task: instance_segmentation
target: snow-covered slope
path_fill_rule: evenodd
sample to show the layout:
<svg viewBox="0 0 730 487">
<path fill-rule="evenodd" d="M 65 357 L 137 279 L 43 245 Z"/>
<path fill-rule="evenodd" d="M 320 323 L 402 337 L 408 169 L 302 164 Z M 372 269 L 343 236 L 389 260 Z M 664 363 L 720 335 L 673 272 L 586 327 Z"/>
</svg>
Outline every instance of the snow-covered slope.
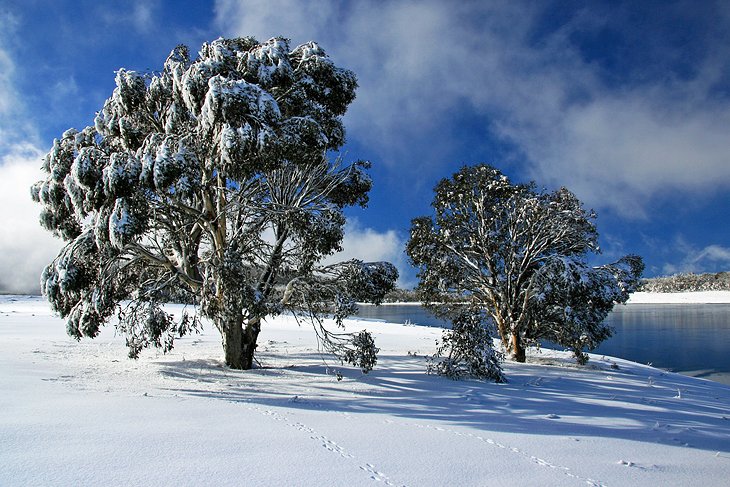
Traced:
<svg viewBox="0 0 730 487">
<path fill-rule="evenodd" d="M 168 356 L 147 351 L 138 362 L 127 359 L 123 340 L 108 329 L 98 339 L 76 342 L 65 336 L 63 322 L 52 316 L 42 298 L 0 297 L 0 486 L 39 485 L 171 485 L 362 486 L 374 485 L 413 486 L 679 485 L 726 486 L 730 473 L 730 386 L 694 379 L 615 359 L 594 356 L 586 368 L 575 367 L 565 354 L 554 352 L 532 353 L 528 364 L 505 364 L 510 383 L 501 385 L 471 381 L 457 382 L 425 374 L 424 354 L 432 353 L 439 329 L 372 322 L 351 322 L 348 326 L 372 330 L 382 350 L 377 368 L 368 376 L 318 355 L 312 333 L 285 317 L 266 324 L 260 340 L 261 369 L 235 372 L 221 366 L 220 340 L 213 330 L 180 341 Z"/>
</svg>

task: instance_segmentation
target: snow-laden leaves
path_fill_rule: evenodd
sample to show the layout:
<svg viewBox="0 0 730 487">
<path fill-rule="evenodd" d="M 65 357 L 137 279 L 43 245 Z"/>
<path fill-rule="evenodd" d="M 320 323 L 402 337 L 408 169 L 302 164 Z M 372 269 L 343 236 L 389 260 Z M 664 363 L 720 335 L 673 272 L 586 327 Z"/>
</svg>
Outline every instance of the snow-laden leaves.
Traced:
<svg viewBox="0 0 730 487">
<path fill-rule="evenodd" d="M 249 83 L 244 80 L 229 80 L 219 74 L 209 80 L 205 100 L 201 109 L 200 124 L 203 135 L 210 136 L 215 133 L 218 128 L 225 125 L 238 127 L 254 123 L 265 129 L 263 133 L 269 130 L 270 126 L 276 124 L 281 116 L 278 105 L 272 95 L 257 85 Z"/>
<path fill-rule="evenodd" d="M 173 315 L 166 312 L 156 300 L 131 302 L 120 311 L 118 327 L 125 335 L 130 358 L 138 358 L 142 350 L 152 345 L 167 352 L 172 349 L 175 338 L 200 331 L 200 323 L 198 317 L 183 313 L 182 318 L 177 322 Z"/>
<path fill-rule="evenodd" d="M 131 243 L 146 230 L 147 220 L 146 207 L 141 205 L 137 205 L 125 198 L 117 198 L 109 218 L 109 240 L 111 244 L 119 250 L 123 250 L 126 245 Z"/>
<path fill-rule="evenodd" d="M 244 72 L 244 76 L 254 79 L 262 86 L 266 88 L 274 86 L 291 84 L 295 77 L 294 70 L 290 63 L 290 51 L 288 39 L 274 38 L 247 51 L 238 54 L 239 62 L 239 69 Z"/>
<path fill-rule="evenodd" d="M 595 349 L 601 342 L 612 335 L 613 329 L 602 323 L 616 303 L 625 303 L 638 284 L 638 279 L 643 269 L 641 259 L 636 256 L 627 256 L 614 263 L 598 267 L 591 267 L 579 259 L 554 256 L 547 261 L 534 276 L 529 294 L 533 302 L 531 311 L 534 315 L 530 327 L 529 335 L 535 339 L 545 339 L 569 347 L 574 353 L 579 362 L 584 363 L 588 358 L 583 349 Z"/>
<path fill-rule="evenodd" d="M 116 152 L 111 155 L 109 162 L 104 168 L 102 177 L 105 196 L 112 197 L 122 197 L 131 195 L 136 191 L 136 187 L 139 183 L 142 170 L 142 165 L 140 160 L 130 153 Z"/>
<path fill-rule="evenodd" d="M 379 304 L 382 300 L 384 296 L 383 290 L 390 290 L 398 275 L 397 269 L 391 264 L 387 262 L 364 263 L 361 261 L 354 260 L 345 270 L 342 275 L 343 280 L 347 282 L 349 294 L 359 301 L 368 302 Z"/>
<path fill-rule="evenodd" d="M 380 350 L 376 346 L 371 334 L 366 331 L 362 331 L 354 335 L 352 342 L 352 347 L 344 352 L 344 361 L 360 368 L 366 373 L 373 369 L 377 362 L 377 354 Z"/>
</svg>

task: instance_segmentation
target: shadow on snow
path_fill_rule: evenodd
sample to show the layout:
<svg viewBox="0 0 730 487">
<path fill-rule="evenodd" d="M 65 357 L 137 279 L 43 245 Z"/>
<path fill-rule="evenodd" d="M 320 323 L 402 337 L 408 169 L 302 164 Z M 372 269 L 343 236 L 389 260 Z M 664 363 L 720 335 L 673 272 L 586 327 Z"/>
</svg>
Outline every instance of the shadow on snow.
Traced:
<svg viewBox="0 0 730 487">
<path fill-rule="evenodd" d="M 457 381 L 426 374 L 424 358 L 409 356 L 388 356 L 367 376 L 356 370 L 311 363 L 312 354 L 291 355 L 279 358 L 288 362 L 299 360 L 308 364 L 240 371 L 228 369 L 219 362 L 199 360 L 160 363 L 162 375 L 187 385 L 169 389 L 177 394 L 278 407 L 354 413 L 375 413 L 391 415 L 414 421 L 444 422 L 488 431 L 548 435 L 605 437 L 722 451 L 730 450 L 730 405 L 730 392 L 730 388 L 652 369 L 649 374 L 638 374 L 629 368 L 619 369 L 549 367 L 531 364 L 505 364 L 509 384 L 497 384 L 474 381 Z M 277 355 L 266 355 L 267 359 L 277 360 Z"/>
</svg>

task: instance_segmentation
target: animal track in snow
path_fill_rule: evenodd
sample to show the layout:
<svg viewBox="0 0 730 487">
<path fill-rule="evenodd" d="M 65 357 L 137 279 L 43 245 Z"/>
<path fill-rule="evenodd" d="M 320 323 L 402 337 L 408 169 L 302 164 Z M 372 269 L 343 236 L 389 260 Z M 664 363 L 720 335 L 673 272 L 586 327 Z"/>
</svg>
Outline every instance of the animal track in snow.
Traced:
<svg viewBox="0 0 730 487">
<path fill-rule="evenodd" d="M 343 448 L 333 441 L 324 436 L 312 436 L 311 438 L 315 440 L 321 441 L 323 447 L 332 452 L 337 453 L 344 458 L 354 458 L 354 456 L 343 449 Z"/>
<path fill-rule="evenodd" d="M 569 467 L 554 464 L 547 460 L 537 457 L 517 448 L 503 444 L 493 439 L 474 434 L 470 432 L 465 433 L 437 426 L 433 426 L 428 424 L 418 423 L 398 422 L 390 420 L 384 422 L 391 424 L 397 424 L 410 427 L 425 429 L 452 434 L 456 436 L 472 438 L 476 440 L 521 456 L 538 465 L 548 468 L 555 469 L 561 471 L 568 477 L 584 482 L 589 485 L 596 487 L 606 487 L 600 481 L 574 474 Z"/>
<path fill-rule="evenodd" d="M 266 409 L 256 406 L 250 405 L 249 409 L 270 417 L 287 425 L 305 433 L 309 434 L 310 439 L 314 440 L 320 443 L 322 447 L 346 460 L 356 460 L 355 455 L 351 453 L 331 439 L 324 435 L 319 434 L 312 428 L 300 422 L 290 421 L 286 416 L 270 409 Z M 396 484 L 392 482 L 386 474 L 380 471 L 371 463 L 366 463 L 358 466 L 359 469 L 369 474 L 372 480 L 383 483 L 384 485 L 396 487 Z M 399 485 L 406 487 L 403 483 Z"/>
<path fill-rule="evenodd" d="M 371 479 L 375 481 L 382 482 L 384 483 L 384 485 L 394 486 L 393 482 L 390 482 L 387 476 L 381 472 L 377 471 L 375 466 L 368 463 L 363 466 L 360 466 L 359 468 L 369 474 L 371 474 Z"/>
</svg>

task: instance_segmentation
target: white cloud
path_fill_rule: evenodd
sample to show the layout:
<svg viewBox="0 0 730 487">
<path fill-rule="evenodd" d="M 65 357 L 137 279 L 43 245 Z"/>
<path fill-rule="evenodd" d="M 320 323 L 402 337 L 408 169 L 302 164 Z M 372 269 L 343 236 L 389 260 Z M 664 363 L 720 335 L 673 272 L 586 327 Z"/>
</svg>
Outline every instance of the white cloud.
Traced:
<svg viewBox="0 0 730 487">
<path fill-rule="evenodd" d="M 647 88 L 641 87 L 620 94 L 604 92 L 597 87 L 590 102 L 569 107 L 557 116 L 551 110 L 534 114 L 542 123 L 527 127 L 514 122 L 503 127 L 503 135 L 516 142 L 533 163 L 532 173 L 537 180 L 554 185 L 566 185 L 593 206 L 614 208 L 626 216 L 644 216 L 644 206 L 651 198 L 675 190 L 690 192 L 714 191 L 730 186 L 730 165 L 728 159 L 730 144 L 726 129 L 730 121 L 730 105 L 721 103 L 715 106 L 706 101 L 688 106 L 680 101 L 693 98 L 687 88 L 680 90 L 664 87 Z M 517 106 L 514 113 L 520 113 Z"/>
<path fill-rule="evenodd" d="M 39 292 L 39 280 L 42 269 L 56 254 L 62 244 L 39 226 L 40 207 L 30 199 L 30 185 L 41 178 L 40 169 L 42 153 L 35 144 L 37 133 L 27 120 L 24 107 L 14 84 L 15 64 L 8 47 L 8 39 L 14 32 L 16 22 L 11 16 L 0 16 L 0 292 L 35 293 Z"/>
<path fill-rule="evenodd" d="M 693 273 L 716 272 L 725 270 L 730 267 L 730 248 L 717 244 L 708 245 L 702 248 L 698 248 L 691 244 L 684 238 L 680 236 L 675 239 L 674 245 L 678 252 L 683 256 L 680 260 L 679 264 L 671 263 L 664 264 L 663 273 L 666 275 L 671 275 L 679 273 Z"/>
<path fill-rule="evenodd" d="M 322 262 L 326 264 L 355 259 L 367 262 L 375 262 L 384 261 L 392 263 L 398 268 L 400 275 L 398 283 L 399 287 L 411 287 L 415 284 L 412 279 L 410 266 L 407 264 L 405 254 L 405 241 L 393 230 L 379 232 L 373 229 L 363 227 L 356 219 L 350 218 L 345 227 L 345 235 L 342 243 L 343 251 L 329 257 Z"/>
<path fill-rule="evenodd" d="M 13 34 L 15 29 L 16 20 L 7 13 L 0 12 L 0 150 L 4 147 L 13 136 L 15 130 L 9 125 L 18 108 L 18 96 L 13 83 L 13 79 L 15 72 L 15 64 L 10 54 L 7 46 L 8 42 L 6 37 Z"/>
<path fill-rule="evenodd" d="M 32 127 L 24 113 L 25 109 L 22 102 L 22 98 L 15 85 L 16 63 L 12 55 L 12 43 L 16 40 L 18 20 L 7 12 L 0 11 L 0 156 L 11 152 L 13 147 L 36 143 L 37 137 L 37 131 Z"/>
<path fill-rule="evenodd" d="M 62 99 L 71 99 L 80 95 L 80 89 L 74 76 L 70 76 L 65 79 L 60 79 L 53 84 L 51 91 L 52 97 Z"/>
<path fill-rule="evenodd" d="M 595 12 L 585 11 L 535 43 L 533 31 L 540 13 L 541 4 L 431 1 L 361 2 L 343 5 L 334 2 L 252 1 L 219 0 L 216 5 L 218 25 L 229 35 L 255 35 L 261 39 L 280 34 L 292 36 L 297 43 L 316 38 L 339 63 L 356 71 L 361 87 L 345 121 L 351 135 L 380 155 L 386 163 L 396 165 L 400 177 L 441 175 L 448 165 L 483 161 L 456 161 L 443 159 L 458 150 L 461 114 L 471 111 L 486 118 L 484 131 L 512 144 L 523 158 L 527 173 L 541 185 L 570 187 L 589 207 L 611 208 L 625 216 L 644 217 L 647 202 L 676 190 L 689 194 L 717 191 L 730 188 L 730 137 L 726 137 L 730 113 L 730 101 L 712 93 L 722 79 L 728 53 L 718 46 L 702 60 L 691 59 L 693 74 L 682 79 L 669 75 L 611 86 L 602 78 L 599 64 L 584 59 L 571 37 L 575 32 L 599 29 L 603 21 Z M 402 163 L 406 156 L 417 162 L 407 167 Z M 481 159 L 500 165 L 489 153 Z M 728 24 L 727 17 L 716 21 Z"/>
<path fill-rule="evenodd" d="M 159 29 L 158 21 L 155 17 L 159 6 L 159 0 L 136 0 L 131 1 L 109 4 L 100 3 L 94 6 L 94 16 L 99 19 L 108 27 L 130 26 L 139 33 L 144 34 L 154 33 L 155 29 Z M 105 32 L 105 34 L 112 34 L 112 32 Z"/>
<path fill-rule="evenodd" d="M 38 293 L 41 271 L 56 255 L 62 245 L 61 241 L 52 237 L 50 233 L 40 227 L 39 220 L 40 206 L 30 199 L 30 186 L 42 177 L 40 169 L 42 154 L 38 149 L 30 145 L 13 146 L 10 151 L 0 159 L 0 292 L 9 293 Z"/>
<path fill-rule="evenodd" d="M 298 0 L 288 0 L 273 2 L 266 0 L 254 0 L 243 2 L 232 0 L 215 1 L 215 10 L 216 22 L 225 28 L 238 30 L 241 35 L 253 36 L 262 41 L 279 35 L 291 37 L 295 35 L 299 42 L 305 42 L 315 38 L 320 39 L 322 33 L 326 32 L 328 25 L 335 31 L 339 31 L 339 26 L 332 23 L 336 17 L 337 7 L 333 2 L 302 2 Z"/>
<path fill-rule="evenodd" d="M 704 260 L 721 263 L 730 264 L 730 248 L 715 244 L 704 247 L 695 257 L 695 261 L 700 261 Z"/>
<path fill-rule="evenodd" d="M 141 31 L 146 31 L 155 27 L 154 8 L 148 0 L 134 4 L 131 16 L 136 27 Z"/>
<path fill-rule="evenodd" d="M 12 61 L 6 52 L 0 49 L 0 95 L 0 114 L 7 113 L 10 109 L 14 97 L 9 95 L 12 93 L 12 88 L 10 80 L 10 77 L 14 69 Z"/>
</svg>

